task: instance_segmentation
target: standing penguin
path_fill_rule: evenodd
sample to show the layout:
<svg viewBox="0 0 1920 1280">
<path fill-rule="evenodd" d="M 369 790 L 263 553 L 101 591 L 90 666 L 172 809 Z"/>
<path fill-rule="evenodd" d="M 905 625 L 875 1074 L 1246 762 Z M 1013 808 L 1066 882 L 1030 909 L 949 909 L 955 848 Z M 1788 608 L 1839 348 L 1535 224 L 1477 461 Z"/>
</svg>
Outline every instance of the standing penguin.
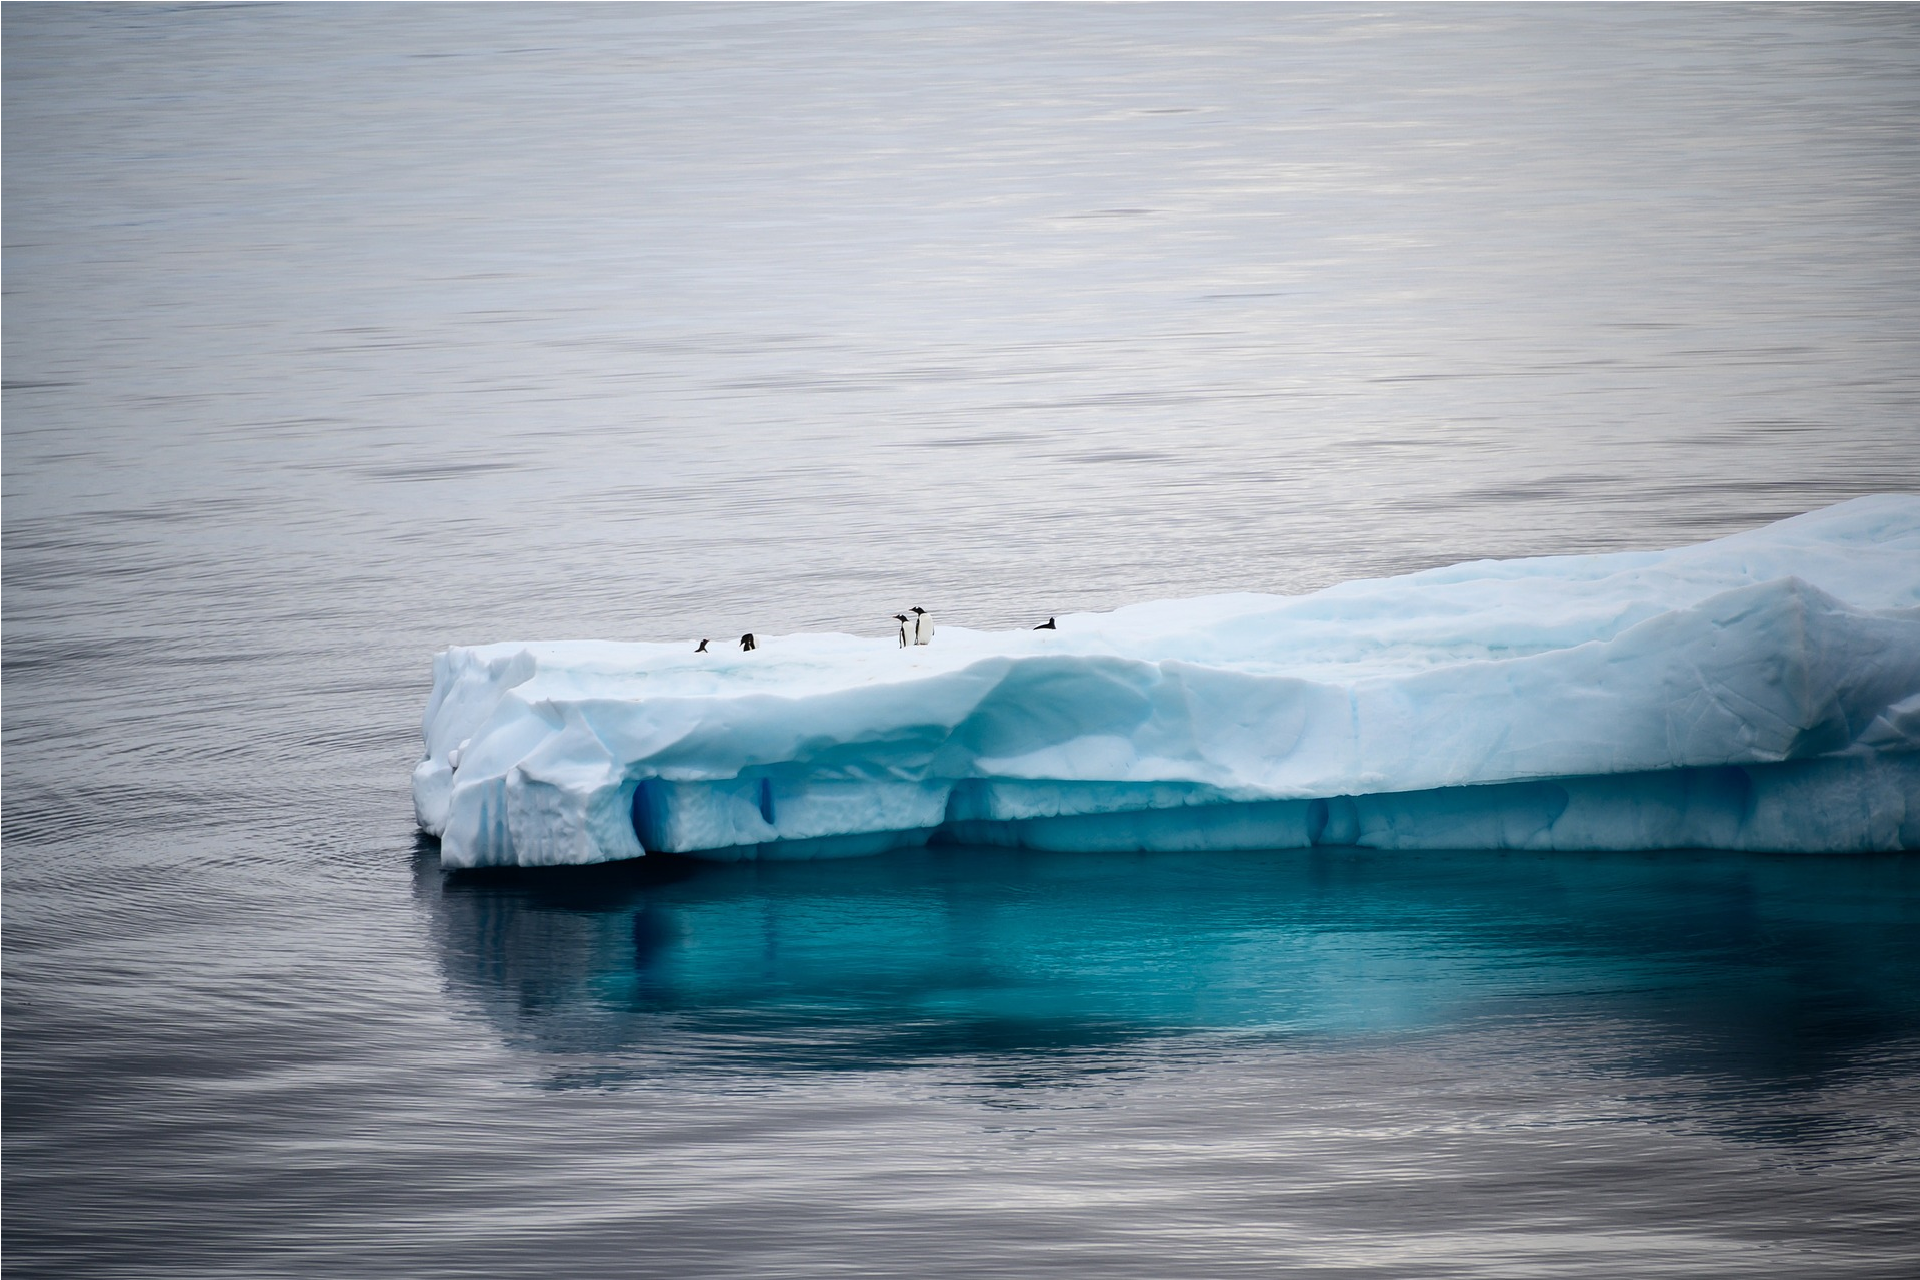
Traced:
<svg viewBox="0 0 1920 1280">
<path fill-rule="evenodd" d="M 754 635 L 751 633 L 744 633 L 740 640 L 740 646 L 743 651 L 753 651 L 756 647 Z"/>
<path fill-rule="evenodd" d="M 910 643 L 908 625 L 909 620 L 906 614 L 892 615 L 900 625 L 898 629 L 899 647 L 904 648 L 908 647 Z"/>
<path fill-rule="evenodd" d="M 699 641 L 699 643 L 694 653 L 703 654 L 708 652 L 707 648 L 709 641 L 706 637 Z"/>
<path fill-rule="evenodd" d="M 930 615 L 922 607 L 914 606 L 911 611 L 915 616 L 913 623 L 913 644 L 918 645 L 929 645 L 934 633 L 934 625 Z"/>
<path fill-rule="evenodd" d="M 1037 630 L 1048 630 L 1057 629 L 1055 618 L 1050 616 L 1046 622 L 1031 629 Z"/>
</svg>

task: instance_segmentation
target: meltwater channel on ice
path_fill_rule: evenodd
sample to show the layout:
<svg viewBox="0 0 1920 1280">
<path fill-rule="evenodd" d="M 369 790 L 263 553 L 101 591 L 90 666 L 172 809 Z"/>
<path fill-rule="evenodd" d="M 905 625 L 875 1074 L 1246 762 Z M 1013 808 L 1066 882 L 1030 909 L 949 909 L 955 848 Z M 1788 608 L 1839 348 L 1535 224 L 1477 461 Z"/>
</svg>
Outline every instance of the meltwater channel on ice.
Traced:
<svg viewBox="0 0 1920 1280">
<path fill-rule="evenodd" d="M 448 868 L 592 863 L 662 852 L 718 859 L 844 857 L 939 840 L 1063 850 L 1206 850 L 1344 845 L 1391 849 L 1613 850 L 1681 847 L 1816 853 L 1920 848 L 1920 496 L 1867 497 L 1709 543 L 1665 551 L 1476 562 L 1292 596 L 1237 594 L 1139 604 L 1109 613 L 1061 616 L 1055 631 L 979 632 L 942 624 L 935 645 L 900 649 L 895 638 L 814 633 L 762 639 L 757 651 L 696 653 L 688 643 L 505 643 L 453 648 L 437 656 L 413 798 Z"/>
</svg>

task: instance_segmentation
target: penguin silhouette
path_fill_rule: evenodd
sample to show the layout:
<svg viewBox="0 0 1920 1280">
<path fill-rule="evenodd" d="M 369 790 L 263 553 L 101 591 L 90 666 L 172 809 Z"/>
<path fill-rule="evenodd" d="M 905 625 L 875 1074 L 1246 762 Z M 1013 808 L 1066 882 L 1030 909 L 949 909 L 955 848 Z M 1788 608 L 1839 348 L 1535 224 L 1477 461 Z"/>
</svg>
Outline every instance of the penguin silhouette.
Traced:
<svg viewBox="0 0 1920 1280">
<path fill-rule="evenodd" d="M 913 644 L 918 645 L 929 645 L 934 633 L 934 626 L 930 614 L 918 605 L 910 609 L 915 616 L 913 623 Z"/>
<path fill-rule="evenodd" d="M 1032 628 L 1036 630 L 1057 629 L 1056 622 L 1054 617 L 1049 617 L 1049 619 L 1044 623 Z"/>
<path fill-rule="evenodd" d="M 899 639 L 899 647 L 904 648 L 909 646 L 910 642 L 908 628 L 908 617 L 904 614 L 892 615 L 900 624 L 898 631 Z"/>
<path fill-rule="evenodd" d="M 700 641 L 694 653 L 707 653 L 709 640 L 703 637 Z"/>
<path fill-rule="evenodd" d="M 756 649 L 755 639 L 753 633 L 744 633 L 740 640 L 740 646 L 743 651 L 752 651 Z"/>
</svg>

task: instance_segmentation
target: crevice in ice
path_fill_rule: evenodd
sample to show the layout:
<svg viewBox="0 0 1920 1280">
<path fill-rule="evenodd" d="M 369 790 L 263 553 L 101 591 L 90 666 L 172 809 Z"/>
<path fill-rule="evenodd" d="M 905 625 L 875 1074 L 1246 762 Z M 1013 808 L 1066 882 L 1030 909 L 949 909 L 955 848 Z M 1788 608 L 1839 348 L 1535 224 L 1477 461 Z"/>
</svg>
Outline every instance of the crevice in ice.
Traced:
<svg viewBox="0 0 1920 1280">
<path fill-rule="evenodd" d="M 636 837 L 644 851 L 654 851 L 662 848 L 656 839 L 659 825 L 654 818 L 655 801 L 652 794 L 658 789 L 652 780 L 644 780 L 635 786 L 630 809 L 630 818 Z"/>
</svg>

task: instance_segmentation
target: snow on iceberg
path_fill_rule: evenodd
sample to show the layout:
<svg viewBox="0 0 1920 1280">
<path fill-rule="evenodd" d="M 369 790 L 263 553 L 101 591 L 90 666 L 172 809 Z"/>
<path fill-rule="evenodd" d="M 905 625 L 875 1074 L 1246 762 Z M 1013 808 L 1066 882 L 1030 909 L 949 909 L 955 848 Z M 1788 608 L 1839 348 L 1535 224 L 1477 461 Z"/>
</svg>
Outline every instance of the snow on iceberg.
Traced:
<svg viewBox="0 0 1920 1280">
<path fill-rule="evenodd" d="M 980 632 L 944 625 L 935 645 L 901 650 L 895 637 L 812 634 L 762 638 L 757 652 L 693 654 L 690 644 L 514 643 L 452 648 L 437 656 L 413 791 L 418 816 L 450 867 L 586 863 L 666 852 L 722 859 L 842 856 L 941 839 L 1052 849 L 1177 850 L 1353 844 L 1382 848 L 1873 850 L 1920 848 L 1920 495 L 1867 497 L 1710 543 L 1668 551 L 1475 562 L 1291 597 L 1239 594 L 1140 604 L 1105 614 L 1062 615 L 1056 631 Z"/>
</svg>

